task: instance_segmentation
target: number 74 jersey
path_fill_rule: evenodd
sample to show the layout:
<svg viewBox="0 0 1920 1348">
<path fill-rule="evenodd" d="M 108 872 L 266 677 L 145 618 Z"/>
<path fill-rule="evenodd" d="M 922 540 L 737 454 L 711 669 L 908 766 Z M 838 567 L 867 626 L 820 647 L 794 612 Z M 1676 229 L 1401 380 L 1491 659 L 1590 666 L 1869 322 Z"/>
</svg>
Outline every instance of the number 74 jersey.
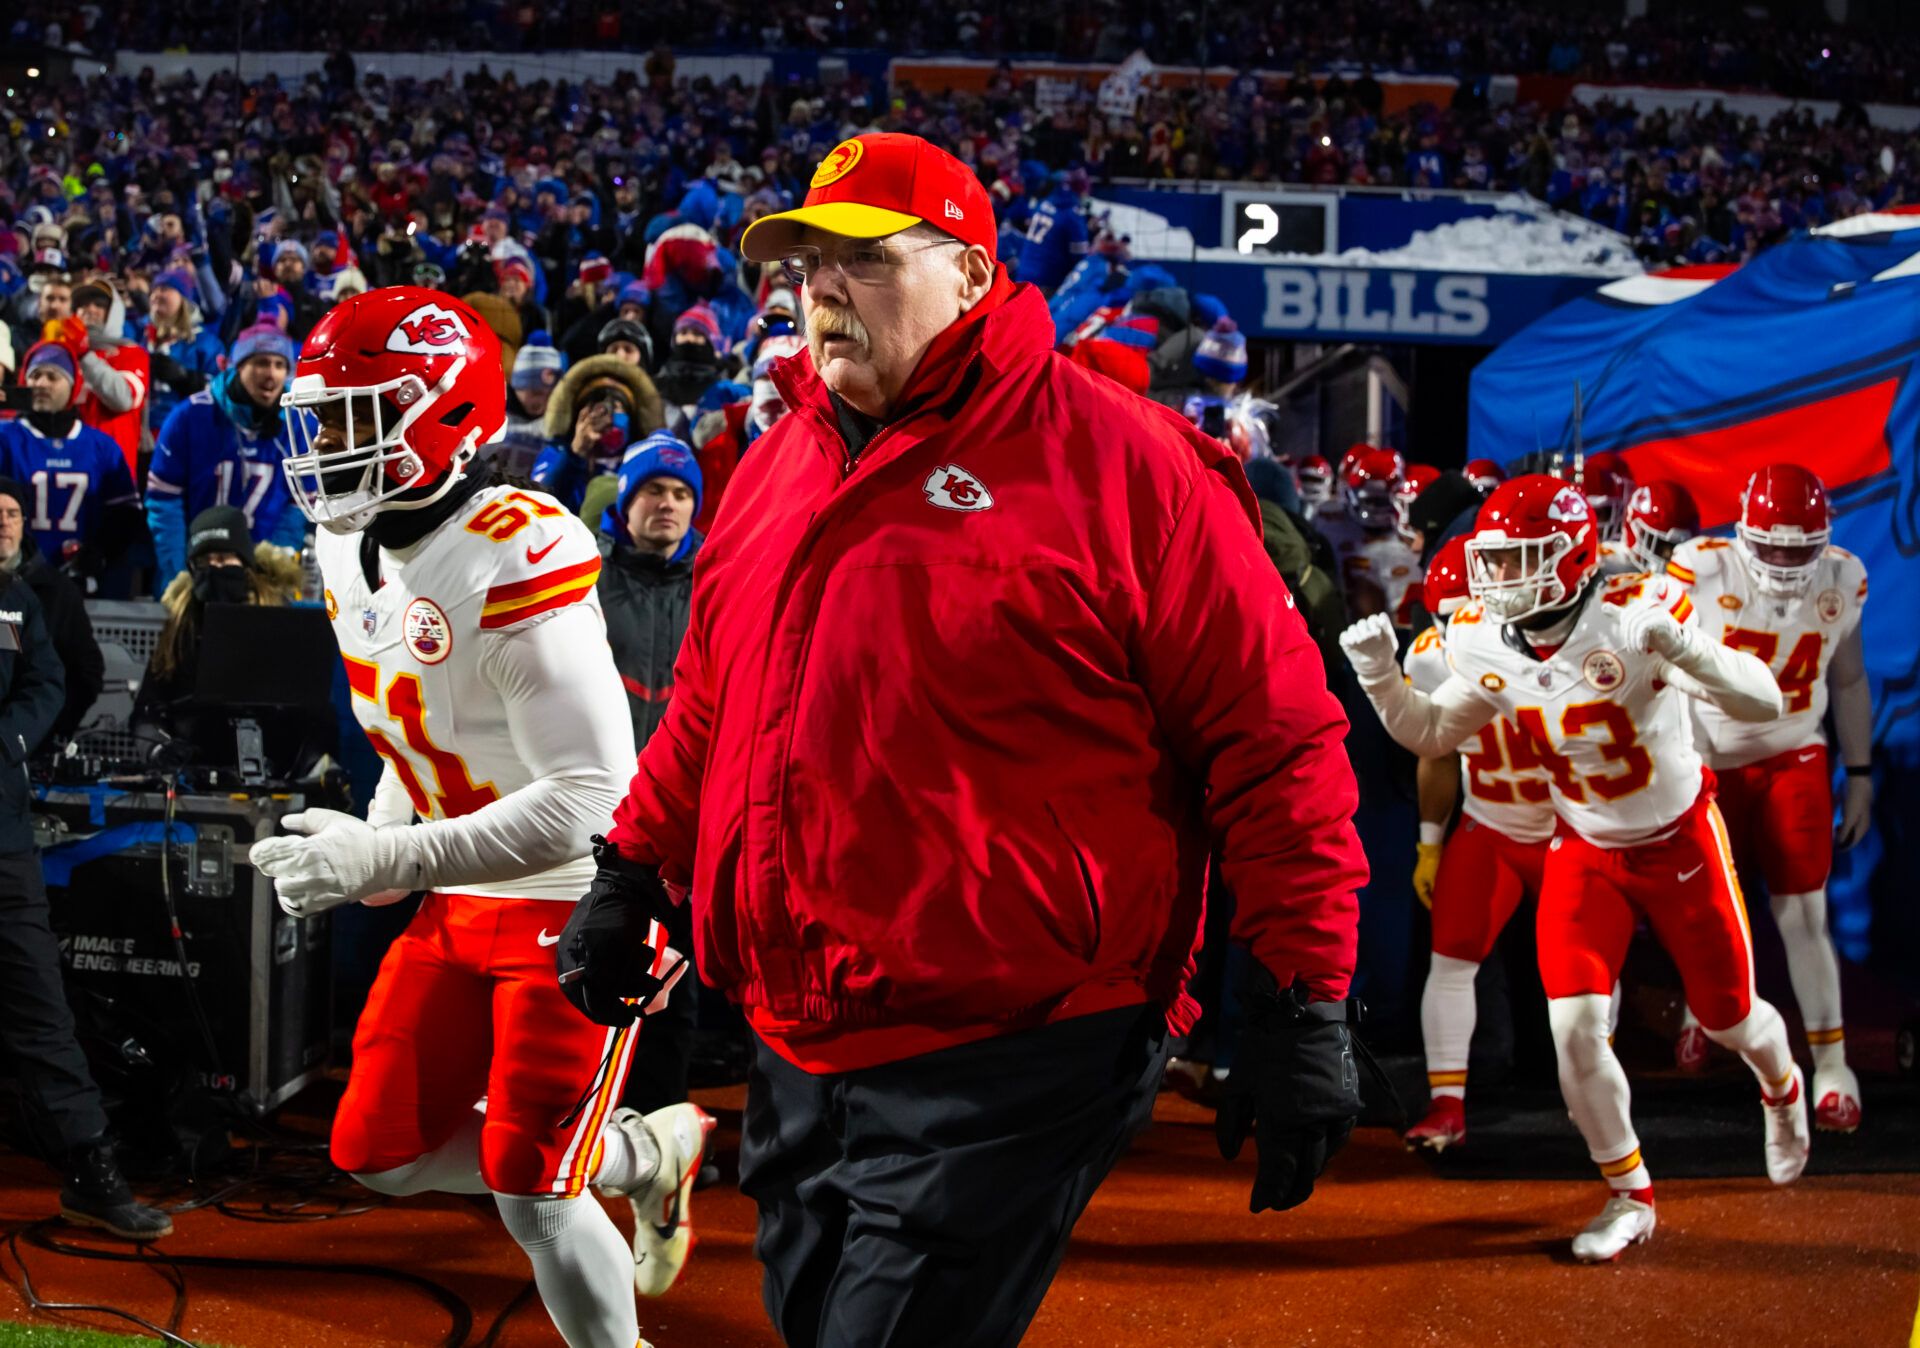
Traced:
<svg viewBox="0 0 1920 1348">
<path fill-rule="evenodd" d="M 1859 625 L 1868 589 L 1865 565 L 1849 551 L 1830 545 L 1817 563 L 1813 581 L 1799 598 L 1781 600 L 1759 593 L 1751 583 L 1741 548 L 1722 538 L 1697 538 L 1677 548 L 1669 564 L 1670 575 L 1688 585 L 1705 633 L 1727 646 L 1752 653 L 1771 668 L 1783 696 L 1783 713 L 1776 721 L 1740 723 L 1704 701 L 1694 708 L 1709 765 L 1718 768 L 1739 767 L 1794 750 L 1825 744 L 1824 722 L 1828 701 L 1827 675 L 1835 650 Z"/>
<path fill-rule="evenodd" d="M 434 531 L 404 561 L 382 556 L 383 584 L 370 588 L 361 566 L 362 536 L 318 532 L 316 548 L 328 612 L 345 664 L 355 717 L 422 820 L 457 819 L 510 797 L 541 778 L 538 762 L 582 726 L 600 726 L 619 743 L 595 744 L 596 772 L 616 790 L 632 769 L 633 750 L 624 694 L 607 650 L 595 584 L 601 565 L 596 543 L 584 525 L 544 494 L 489 487 Z M 485 896 L 576 900 L 592 881 L 594 869 L 583 828 L 577 858 L 536 875 L 459 885 L 459 892 Z M 552 639 L 571 643 L 560 668 L 528 688 L 517 643 Z M 592 611 L 588 632 L 533 627 L 578 609 Z M 510 845 L 514 828 L 542 826 L 506 810 L 489 829 Z"/>
<path fill-rule="evenodd" d="M 1460 608 L 1448 622 L 1446 649 L 1452 672 L 1511 723 L 1508 736 L 1509 758 L 1515 768 L 1539 768 L 1548 778 L 1554 810 L 1568 828 L 1601 847 L 1621 847 L 1649 838 L 1674 824 L 1695 803 L 1703 783 L 1703 762 L 1693 742 L 1687 703 L 1693 700 L 1664 680 L 1668 668 L 1660 657 L 1628 649 L 1621 623 L 1630 605 L 1661 604 L 1685 625 L 1696 623 L 1692 603 L 1677 580 L 1628 574 L 1607 579 L 1585 605 L 1565 643 L 1543 660 L 1514 648 L 1476 601 Z"/>
</svg>

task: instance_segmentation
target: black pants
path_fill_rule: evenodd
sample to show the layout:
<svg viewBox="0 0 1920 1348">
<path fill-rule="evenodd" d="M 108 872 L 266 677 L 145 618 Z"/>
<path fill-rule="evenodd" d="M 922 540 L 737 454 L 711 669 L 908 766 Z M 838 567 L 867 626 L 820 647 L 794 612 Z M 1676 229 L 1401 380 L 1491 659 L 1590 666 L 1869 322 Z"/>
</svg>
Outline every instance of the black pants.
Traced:
<svg viewBox="0 0 1920 1348">
<path fill-rule="evenodd" d="M 0 854 L 0 1043 L 16 1073 L 20 1091 L 41 1144 L 65 1150 L 103 1134 L 108 1126 L 98 1091 L 76 1038 L 75 1021 L 63 992 L 61 951 L 51 930 L 38 854 L 30 852 Z"/>
<path fill-rule="evenodd" d="M 811 1076 L 758 1042 L 743 1126 L 740 1186 L 760 1207 L 756 1252 L 764 1267 L 763 1297 L 773 1324 L 791 1348 L 983 1348 L 1019 1342 L 1059 1266 L 1072 1228 L 1095 1190 L 1150 1115 L 1169 1047 L 1159 1009 L 1134 1006 L 841 1075 Z"/>
</svg>

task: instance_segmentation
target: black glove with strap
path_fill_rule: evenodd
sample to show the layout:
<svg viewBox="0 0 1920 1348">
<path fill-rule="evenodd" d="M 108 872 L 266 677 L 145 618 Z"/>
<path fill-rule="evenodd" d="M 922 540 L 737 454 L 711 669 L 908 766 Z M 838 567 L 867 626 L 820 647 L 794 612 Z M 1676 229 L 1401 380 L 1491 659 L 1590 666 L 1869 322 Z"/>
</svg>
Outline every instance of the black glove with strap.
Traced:
<svg viewBox="0 0 1920 1348">
<path fill-rule="evenodd" d="M 688 968 L 686 958 L 668 945 L 666 921 L 674 906 L 655 868 L 622 857 L 616 846 L 597 834 L 592 840 L 597 873 L 590 890 L 576 903 L 557 944 L 555 954 L 559 984 L 566 998 L 589 1019 L 606 1026 L 623 1027 L 664 1007 L 670 990 Z"/>
<path fill-rule="evenodd" d="M 1326 1164 L 1348 1141 L 1362 1107 L 1349 1018 L 1358 1019 L 1357 1001 L 1309 1002 L 1303 984 L 1280 991 L 1271 972 L 1254 960 L 1254 975 L 1242 998 L 1248 1019 L 1216 1119 L 1216 1136 L 1222 1155 L 1234 1160 L 1250 1131 L 1257 1137 L 1258 1167 L 1250 1201 L 1251 1212 L 1289 1209 L 1306 1201 Z"/>
</svg>

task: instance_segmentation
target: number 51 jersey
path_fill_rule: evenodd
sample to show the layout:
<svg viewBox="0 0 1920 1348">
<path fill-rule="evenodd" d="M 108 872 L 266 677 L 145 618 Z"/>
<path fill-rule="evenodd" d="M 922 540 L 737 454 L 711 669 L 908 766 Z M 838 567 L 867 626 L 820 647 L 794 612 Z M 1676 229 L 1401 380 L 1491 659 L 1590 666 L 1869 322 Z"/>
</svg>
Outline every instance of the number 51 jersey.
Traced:
<svg viewBox="0 0 1920 1348">
<path fill-rule="evenodd" d="M 617 799 L 634 765 L 630 718 L 605 639 L 598 595 L 599 551 L 587 527 L 548 496 L 497 486 L 483 490 L 407 554 L 381 556 L 382 585 L 369 587 L 360 562 L 363 536 L 318 531 L 316 553 L 326 590 L 325 603 L 345 664 L 355 717 L 423 820 L 459 819 L 538 781 L 543 739 L 590 723 L 601 728 L 593 752 Z M 594 613 L 591 642 L 574 641 L 551 685 L 530 689 L 513 685 L 518 676 L 507 668 L 513 641 L 565 639 L 558 628 L 536 633 L 530 625 L 576 605 Z M 588 829 L 582 831 L 575 859 L 536 874 L 435 887 L 484 896 L 575 901 L 593 882 Z M 501 816 L 501 829 L 540 828 L 541 820 Z M 518 725 L 509 714 L 509 693 L 523 706 Z M 539 703 L 538 726 L 523 708 L 530 697 Z"/>
<path fill-rule="evenodd" d="M 1703 784 L 1703 764 L 1692 737 L 1686 696 L 1660 678 L 1666 663 L 1658 657 L 1628 649 L 1621 626 L 1629 605 L 1661 603 L 1684 625 L 1696 623 L 1692 603 L 1677 580 L 1634 574 L 1605 579 L 1586 603 L 1565 643 L 1543 660 L 1515 649 L 1477 601 L 1461 607 L 1448 622 L 1446 652 L 1454 673 L 1512 723 L 1508 759 L 1515 769 L 1539 768 L 1548 775 L 1555 810 L 1567 827 L 1598 846 L 1619 847 L 1641 841 L 1673 825 L 1696 801 Z"/>
</svg>

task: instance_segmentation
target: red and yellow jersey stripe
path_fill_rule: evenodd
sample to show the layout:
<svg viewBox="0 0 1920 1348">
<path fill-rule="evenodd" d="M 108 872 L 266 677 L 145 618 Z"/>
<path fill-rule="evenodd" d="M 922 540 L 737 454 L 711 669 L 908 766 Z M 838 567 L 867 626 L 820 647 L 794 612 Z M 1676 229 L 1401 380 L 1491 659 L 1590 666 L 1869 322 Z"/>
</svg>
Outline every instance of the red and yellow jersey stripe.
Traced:
<svg viewBox="0 0 1920 1348">
<path fill-rule="evenodd" d="M 592 592 L 602 567 L 598 556 L 583 562 L 528 579 L 490 588 L 486 594 L 480 619 L 481 629 L 497 629 L 578 601 Z"/>
</svg>

